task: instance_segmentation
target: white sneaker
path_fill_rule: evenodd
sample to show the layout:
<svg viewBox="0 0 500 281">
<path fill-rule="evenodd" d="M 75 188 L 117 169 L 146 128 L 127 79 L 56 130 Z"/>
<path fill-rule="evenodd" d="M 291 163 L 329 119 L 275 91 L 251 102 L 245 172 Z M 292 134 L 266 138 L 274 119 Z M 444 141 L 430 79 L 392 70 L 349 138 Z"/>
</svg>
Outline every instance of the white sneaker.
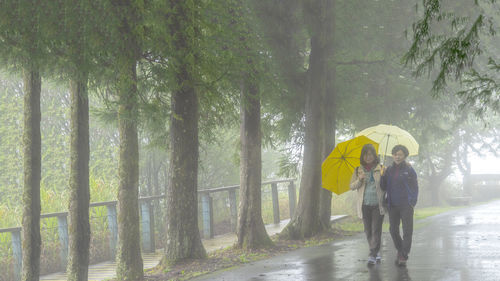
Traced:
<svg viewBox="0 0 500 281">
<path fill-rule="evenodd" d="M 371 256 L 369 256 L 368 259 L 367 263 L 369 264 L 367 265 L 372 265 L 376 264 L 377 261 L 375 257 Z"/>
</svg>

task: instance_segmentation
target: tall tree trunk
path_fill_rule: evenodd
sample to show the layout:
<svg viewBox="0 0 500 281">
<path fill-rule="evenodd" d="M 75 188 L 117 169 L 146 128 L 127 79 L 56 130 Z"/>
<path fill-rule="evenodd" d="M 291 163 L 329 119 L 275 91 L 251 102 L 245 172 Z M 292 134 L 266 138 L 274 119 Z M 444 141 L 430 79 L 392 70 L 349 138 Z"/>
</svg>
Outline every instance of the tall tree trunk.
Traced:
<svg viewBox="0 0 500 281">
<path fill-rule="evenodd" d="M 140 7 L 141 3 L 128 0 L 118 0 L 114 2 L 119 22 L 118 30 L 121 40 L 117 50 L 117 57 L 115 63 L 117 72 L 118 106 L 118 126 L 120 142 L 119 153 L 119 165 L 118 169 L 119 177 L 117 214 L 118 218 L 118 228 L 117 279 L 131 281 L 142 280 L 144 275 L 141 251 L 139 205 L 138 199 L 139 173 L 139 157 L 137 123 L 138 109 L 137 73 L 136 66 L 141 51 L 139 42 L 141 34 L 136 34 L 140 29 L 142 17 Z"/>
<path fill-rule="evenodd" d="M 91 230 L 90 232 L 89 211 L 90 194 L 89 187 L 89 108 L 87 86 L 87 77 L 80 79 L 70 81 L 71 101 L 71 165 L 69 185 L 70 189 L 70 195 L 68 221 L 69 233 L 69 255 L 67 269 L 68 280 L 81 281 L 88 280 L 89 251 Z"/>
<path fill-rule="evenodd" d="M 167 188 L 167 235 L 166 256 L 164 262 L 169 263 L 188 258 L 205 258 L 206 253 L 201 241 L 198 225 L 198 207 L 197 184 L 199 152 L 198 127 L 198 101 L 196 93 L 186 71 L 178 75 L 178 85 L 184 85 L 181 89 L 174 92 L 172 98 L 172 116 L 170 122 L 171 147 L 170 184 Z"/>
<path fill-rule="evenodd" d="M 261 171 L 262 167 L 261 156 L 260 98 L 258 87 L 250 76 L 242 83 L 241 96 L 241 106 L 240 110 L 241 114 L 240 139 L 241 143 L 240 174 L 240 202 L 238 224 L 237 228 L 238 246 L 245 249 L 254 249 L 269 246 L 273 244 L 266 231 L 263 221 L 261 211 Z"/>
<path fill-rule="evenodd" d="M 327 62 L 328 54 L 326 51 L 327 45 L 327 34 L 325 33 L 324 20 L 332 11 L 328 10 L 330 0 L 316 0 L 305 4 L 306 22 L 310 22 L 311 42 L 311 50 L 309 60 L 305 114 L 305 135 L 302 172 L 302 176 L 300 186 L 298 207 L 292 219 L 283 231 L 283 233 L 294 239 L 301 239 L 313 236 L 323 230 L 323 226 L 320 222 L 319 209 L 321 178 L 322 148 L 322 143 L 325 138 L 325 134 L 323 122 L 325 122 L 325 113 L 322 104 L 327 88 Z"/>
<path fill-rule="evenodd" d="M 315 79 L 314 75 L 319 73 L 315 69 L 318 62 L 316 44 L 316 38 L 313 37 L 311 41 L 311 47 L 309 75 L 309 90 L 306 96 L 305 119 L 305 135 L 302 172 L 299 194 L 299 200 L 297 209 L 292 219 L 283 232 L 288 234 L 292 239 L 301 239 L 313 236 L 320 231 L 319 210 L 319 199 L 321 180 L 321 165 L 322 159 L 321 154 L 322 128 L 321 121 L 322 117 L 321 100 L 321 93 L 315 89 L 314 81 Z"/>
<path fill-rule="evenodd" d="M 39 280 L 40 266 L 41 239 L 40 228 L 40 214 L 41 210 L 40 195 L 41 165 L 41 140 L 40 127 L 41 113 L 40 108 L 41 78 L 39 73 L 25 68 L 23 73 L 24 85 L 24 132 L 23 136 L 24 154 L 24 190 L 23 194 L 22 245 L 23 250 L 22 267 L 22 281 L 32 281 Z"/>
<path fill-rule="evenodd" d="M 335 66 L 329 65 L 327 75 L 328 78 L 327 91 L 325 98 L 325 102 L 323 102 L 325 117 L 323 124 L 324 126 L 323 130 L 325 131 L 322 149 L 322 160 L 324 161 L 334 148 L 335 146 L 335 136 L 336 122 L 335 113 L 336 115 L 335 106 L 335 92 L 334 88 L 335 74 Z M 321 187 L 320 196 L 320 222 L 323 229 L 329 229 L 331 226 L 331 214 L 332 192 Z"/>
<path fill-rule="evenodd" d="M 119 179 L 118 202 L 118 255 L 117 276 L 119 280 L 143 280 L 143 262 L 141 254 L 140 235 L 140 224 L 138 195 L 139 173 L 139 157 L 137 123 L 137 89 L 136 60 L 129 57 L 130 59 L 127 65 L 123 69 L 123 82 L 119 95 L 118 124 L 120 137 L 119 158 Z"/>
<path fill-rule="evenodd" d="M 336 66 L 333 62 L 333 58 L 334 52 L 333 47 L 335 31 L 335 21 L 334 12 L 335 0 L 330 0 L 325 3 L 326 12 L 324 21 L 320 26 L 324 33 L 324 39 L 326 63 L 325 67 L 326 91 L 323 96 L 324 100 L 323 104 L 324 108 L 324 116 L 323 123 L 324 137 L 322 149 L 322 160 L 324 161 L 330 153 L 335 148 L 336 111 L 335 107 L 336 97 L 335 85 L 336 71 Z M 331 226 L 331 214 L 332 192 L 321 187 L 320 196 L 320 208 L 319 212 L 320 222 L 323 229 L 329 229 Z"/>
<path fill-rule="evenodd" d="M 198 184 L 199 138 L 198 134 L 199 104 L 195 86 L 195 72 L 198 47 L 195 43 L 199 34 L 195 19 L 197 4 L 192 4 L 183 0 L 170 1 L 171 14 L 170 19 L 170 27 L 172 34 L 175 55 L 172 59 L 172 63 L 175 67 L 175 83 L 177 88 L 173 90 L 171 105 L 172 111 L 170 121 L 171 152 L 170 169 L 170 183 L 167 187 L 167 221 L 166 225 L 167 239 L 165 256 L 162 262 L 164 264 L 174 263 L 180 260 L 188 258 L 203 258 L 207 255 L 201 240 L 198 225 L 198 196 L 197 192 Z"/>
</svg>

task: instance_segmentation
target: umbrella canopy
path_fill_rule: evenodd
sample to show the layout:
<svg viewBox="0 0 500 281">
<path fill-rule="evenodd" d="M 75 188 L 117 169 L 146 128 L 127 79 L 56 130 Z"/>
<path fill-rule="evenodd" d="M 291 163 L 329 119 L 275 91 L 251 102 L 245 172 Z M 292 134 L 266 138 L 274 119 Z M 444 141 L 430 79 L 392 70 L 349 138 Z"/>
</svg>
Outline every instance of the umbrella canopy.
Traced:
<svg viewBox="0 0 500 281">
<path fill-rule="evenodd" d="M 382 124 L 367 128 L 355 135 L 357 136 L 365 136 L 378 143 L 379 145 L 379 154 L 384 156 L 392 154 L 392 149 L 394 146 L 399 144 L 407 147 L 409 151 L 409 156 L 418 155 L 419 145 L 412 135 L 406 131 L 396 126 Z"/>
<path fill-rule="evenodd" d="M 350 140 L 339 143 L 325 160 L 322 164 L 322 187 L 339 195 L 349 190 L 350 180 L 355 168 L 360 165 L 360 158 L 362 147 L 366 144 L 371 143 L 377 151 L 379 145 L 374 141 L 365 136 L 361 136 Z"/>
</svg>

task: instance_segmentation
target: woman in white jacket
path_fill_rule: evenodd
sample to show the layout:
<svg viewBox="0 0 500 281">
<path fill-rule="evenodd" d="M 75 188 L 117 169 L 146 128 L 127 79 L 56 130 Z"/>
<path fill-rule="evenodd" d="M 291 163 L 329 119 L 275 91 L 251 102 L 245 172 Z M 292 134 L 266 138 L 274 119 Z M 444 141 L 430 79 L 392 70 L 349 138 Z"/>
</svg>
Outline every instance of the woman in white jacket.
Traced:
<svg viewBox="0 0 500 281">
<path fill-rule="evenodd" d="M 370 144 L 366 144 L 362 149 L 360 160 L 361 165 L 355 169 L 350 182 L 350 189 L 358 192 L 357 208 L 358 216 L 363 219 L 364 229 L 368 242 L 370 251 L 367 264 L 372 265 L 381 260 L 380 253 L 382 227 L 385 211 L 384 198 L 386 193 L 380 187 L 380 183 L 382 167 L 379 162 L 374 146 Z"/>
</svg>

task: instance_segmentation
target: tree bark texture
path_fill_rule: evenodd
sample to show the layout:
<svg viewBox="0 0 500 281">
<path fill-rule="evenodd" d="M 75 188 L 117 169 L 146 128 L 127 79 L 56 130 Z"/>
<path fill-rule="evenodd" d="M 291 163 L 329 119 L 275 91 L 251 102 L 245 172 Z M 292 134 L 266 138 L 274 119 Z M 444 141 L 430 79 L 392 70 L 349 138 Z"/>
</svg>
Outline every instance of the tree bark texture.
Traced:
<svg viewBox="0 0 500 281">
<path fill-rule="evenodd" d="M 326 87 L 325 92 L 323 96 L 324 100 L 322 103 L 324 107 L 324 113 L 325 115 L 323 124 L 324 128 L 324 138 L 322 146 L 322 160 L 324 161 L 330 153 L 335 148 L 336 112 L 336 93 L 335 88 L 336 66 L 333 62 L 334 50 L 333 46 L 335 31 L 335 15 L 334 11 L 335 7 L 335 0 L 330 0 L 325 3 L 325 8 L 324 21 L 319 25 L 324 34 L 325 62 L 326 73 L 325 71 Z M 331 222 L 332 192 L 321 187 L 320 196 L 320 221 L 322 229 L 329 229 L 331 226 Z"/>
<path fill-rule="evenodd" d="M 40 107 L 41 79 L 40 74 L 36 71 L 25 69 L 23 73 L 24 87 L 24 132 L 23 136 L 24 154 L 24 189 L 23 193 L 22 246 L 23 255 L 22 262 L 22 281 L 32 281 L 39 280 L 41 244 L 40 221 L 41 206 L 40 199 L 41 163 L 41 139 L 40 128 L 41 114 Z"/>
<path fill-rule="evenodd" d="M 335 70 L 334 66 L 327 66 L 329 71 L 327 75 L 328 79 L 327 90 L 324 103 L 323 103 L 325 115 L 325 119 L 323 123 L 325 132 L 322 147 L 322 160 L 324 161 L 335 147 L 335 130 L 336 126 L 335 93 L 334 86 Z M 321 187 L 320 196 L 320 222 L 323 229 L 329 229 L 331 226 L 330 219 L 331 221 L 332 192 Z"/>
<path fill-rule="evenodd" d="M 91 230 L 90 232 L 89 211 L 90 196 L 89 185 L 89 107 L 87 87 L 87 78 L 80 80 L 73 80 L 70 82 L 71 100 L 71 165 L 69 185 L 70 189 L 70 194 L 68 220 L 69 236 L 69 253 L 67 271 L 68 281 L 81 281 L 88 280 L 89 252 L 90 240 Z"/>
<path fill-rule="evenodd" d="M 199 116 L 199 102 L 195 87 L 197 54 L 199 46 L 196 45 L 198 31 L 195 18 L 198 3 L 190 3 L 183 0 L 170 1 L 171 15 L 170 28 L 173 41 L 174 54 L 172 58 L 172 63 L 175 67 L 175 84 L 171 99 L 170 138 L 171 147 L 170 172 L 170 183 L 167 187 L 167 211 L 166 226 L 167 236 L 165 256 L 162 262 L 165 264 L 174 263 L 183 259 L 192 258 L 203 258 L 207 255 L 201 240 L 198 224 L 198 197 L 197 190 L 198 186 L 199 134 L 198 122 Z"/>
<path fill-rule="evenodd" d="M 119 179 L 118 202 L 118 255 L 117 276 L 119 280 L 143 280 L 143 262 L 141 253 L 140 234 L 140 224 L 138 195 L 139 175 L 139 157 L 137 123 L 137 88 L 136 63 L 135 59 L 131 59 L 128 64 L 127 71 L 123 71 L 124 78 L 119 97 L 118 122 L 120 138 L 119 157 Z"/>
<path fill-rule="evenodd" d="M 179 74 L 179 85 L 184 85 L 181 89 L 174 92 L 172 96 L 172 114 L 170 125 L 171 143 L 170 178 L 170 184 L 167 188 L 167 224 L 166 263 L 173 262 L 188 258 L 204 258 L 206 253 L 201 241 L 198 225 L 198 204 L 197 185 L 199 150 L 198 127 L 198 100 L 195 90 L 191 85 L 186 72 Z"/>
<path fill-rule="evenodd" d="M 117 50 L 115 64 L 117 75 L 118 103 L 118 126 L 120 142 L 119 151 L 119 165 L 118 169 L 119 177 L 117 215 L 118 230 L 117 261 L 117 279 L 131 281 L 144 279 L 143 264 L 141 252 L 139 205 L 138 199 L 139 173 L 139 157 L 137 123 L 138 113 L 138 97 L 136 64 L 141 52 L 138 38 L 142 34 L 137 34 L 141 21 L 140 4 L 129 0 L 118 0 L 113 2 L 119 22 L 118 30 L 121 40 Z"/>
<path fill-rule="evenodd" d="M 241 114 L 240 139 L 241 143 L 240 162 L 240 199 L 239 214 L 237 228 L 238 246 L 245 249 L 254 249 L 269 246 L 273 244 L 267 233 L 263 222 L 261 210 L 261 171 L 262 167 L 261 154 L 260 102 L 259 89 L 255 82 L 250 78 L 242 83 L 240 116 Z"/>
<path fill-rule="evenodd" d="M 311 49 L 309 60 L 305 113 L 305 135 L 302 172 L 299 194 L 299 200 L 297 210 L 292 219 L 283 232 L 293 239 L 301 239 L 313 236 L 323 230 L 319 215 L 321 180 L 322 144 L 325 139 L 325 108 L 321 105 L 324 101 L 327 90 L 328 72 L 328 36 L 324 24 L 327 18 L 332 11 L 329 8 L 332 0 L 315 0 L 304 4 L 306 22 L 309 23 L 311 38 Z"/>
</svg>

